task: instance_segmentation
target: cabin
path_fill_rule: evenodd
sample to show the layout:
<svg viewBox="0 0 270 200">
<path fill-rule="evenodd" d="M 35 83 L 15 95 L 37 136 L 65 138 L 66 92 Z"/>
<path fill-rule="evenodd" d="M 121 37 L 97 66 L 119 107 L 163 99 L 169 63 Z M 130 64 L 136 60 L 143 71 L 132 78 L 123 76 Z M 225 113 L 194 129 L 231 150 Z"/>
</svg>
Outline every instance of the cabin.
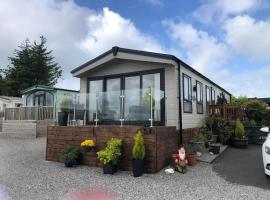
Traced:
<svg viewBox="0 0 270 200">
<path fill-rule="evenodd" d="M 0 112 L 3 112 L 5 108 L 19 107 L 22 106 L 23 102 L 22 103 L 22 98 L 20 97 L 4 96 L 0 96 Z"/>
<path fill-rule="evenodd" d="M 176 126 L 177 130 L 197 127 L 206 114 L 208 105 L 215 104 L 222 92 L 229 104 L 230 102 L 231 94 L 223 88 L 176 57 L 168 54 L 164 54 L 113 47 L 112 49 L 95 58 L 71 71 L 72 75 L 80 79 L 80 94 L 89 94 L 89 98 L 84 100 L 88 110 L 87 119 L 87 124 L 94 124 L 98 119 L 98 124 L 118 124 L 120 123 L 130 125 L 151 125 L 168 126 Z M 152 96 L 148 96 L 150 89 Z M 152 101 L 148 99 L 152 97 Z"/>
<path fill-rule="evenodd" d="M 118 138 L 123 140 L 122 156 L 118 168 L 124 170 L 132 170 L 132 145 L 135 143 L 133 138 L 136 132 L 141 131 L 145 140 L 146 156 L 144 163 L 144 171 L 148 173 L 155 173 L 162 169 L 170 163 L 172 154 L 177 152 L 179 145 L 191 139 L 193 133 L 200 124 L 202 119 L 206 116 L 211 105 L 216 104 L 218 98 L 222 96 L 229 104 L 231 99 L 231 94 L 223 88 L 203 75 L 181 60 L 173 55 L 141 51 L 116 47 L 113 48 L 93 59 L 85 63 L 71 71 L 72 75 L 80 79 L 80 104 L 85 105 L 86 114 L 85 125 L 81 126 L 76 125 L 64 127 L 55 125 L 48 127 L 46 156 L 46 160 L 62 162 L 60 158 L 62 152 L 70 146 L 78 146 L 86 139 L 91 139 L 96 142 L 95 152 L 106 148 L 106 142 L 112 138 Z M 82 157 L 82 163 L 89 166 L 101 166 L 96 153 L 88 154 L 83 152 Z"/>
</svg>

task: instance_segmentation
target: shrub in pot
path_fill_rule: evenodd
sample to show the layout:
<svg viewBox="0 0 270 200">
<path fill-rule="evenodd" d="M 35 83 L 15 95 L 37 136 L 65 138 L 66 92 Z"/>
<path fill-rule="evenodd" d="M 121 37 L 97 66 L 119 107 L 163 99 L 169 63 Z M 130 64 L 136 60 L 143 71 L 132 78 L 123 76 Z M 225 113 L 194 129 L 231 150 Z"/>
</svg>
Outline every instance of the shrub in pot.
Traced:
<svg viewBox="0 0 270 200">
<path fill-rule="evenodd" d="M 67 126 L 68 119 L 68 115 L 70 111 L 72 106 L 72 102 L 70 98 L 66 95 L 65 94 L 60 103 L 60 108 L 61 112 L 58 112 L 58 122 L 59 126 Z"/>
<path fill-rule="evenodd" d="M 70 147 L 62 153 L 62 159 L 66 167 L 72 167 L 77 164 L 78 158 L 79 160 L 80 153 L 79 149 L 78 149 L 74 147 Z"/>
<path fill-rule="evenodd" d="M 217 154 L 221 153 L 220 152 L 220 150 L 221 144 L 219 143 L 212 143 L 214 144 L 210 144 L 210 148 L 209 152 L 211 152 L 216 155 Z"/>
<path fill-rule="evenodd" d="M 210 144 L 214 142 L 213 139 L 213 135 L 212 131 L 207 131 L 205 135 L 206 140 L 205 145 L 205 147 L 208 148 Z"/>
<path fill-rule="evenodd" d="M 232 146 L 239 148 L 247 148 L 248 146 L 248 139 L 245 135 L 245 130 L 243 125 L 238 118 L 235 125 L 235 129 L 234 136 L 235 137 L 231 138 L 231 142 Z"/>
<path fill-rule="evenodd" d="M 121 154 L 122 148 L 122 141 L 121 139 L 113 138 L 107 142 L 107 144 L 106 148 L 98 152 L 97 153 L 98 157 L 100 161 L 103 165 L 103 173 L 106 174 L 114 174 L 117 170 L 117 165 L 120 157 L 122 153 Z"/>
<path fill-rule="evenodd" d="M 133 169 L 133 176 L 136 177 L 142 176 L 143 172 L 143 161 L 145 157 L 145 149 L 144 140 L 142 135 L 140 131 L 139 131 L 135 134 L 134 139 L 135 142 L 132 151 L 133 157 L 132 161 Z"/>
</svg>

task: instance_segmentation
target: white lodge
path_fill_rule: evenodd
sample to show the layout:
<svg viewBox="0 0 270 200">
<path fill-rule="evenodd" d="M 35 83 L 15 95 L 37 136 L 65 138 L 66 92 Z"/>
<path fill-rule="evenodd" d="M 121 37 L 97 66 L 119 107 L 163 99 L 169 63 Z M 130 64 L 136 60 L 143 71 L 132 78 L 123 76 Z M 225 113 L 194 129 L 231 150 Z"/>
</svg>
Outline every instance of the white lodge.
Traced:
<svg viewBox="0 0 270 200">
<path fill-rule="evenodd" d="M 80 78 L 80 92 L 86 95 L 85 101 L 87 110 L 87 123 L 90 124 L 97 122 L 100 124 L 121 124 L 128 125 L 132 124 L 137 125 L 148 125 L 152 119 L 153 125 L 170 126 L 182 127 L 182 129 L 197 127 L 207 112 L 207 104 L 215 104 L 219 95 L 223 93 L 229 103 L 231 94 L 221 87 L 179 59 L 172 55 L 149 52 L 113 47 L 112 49 L 95 58 L 71 71 L 74 76 Z"/>
</svg>

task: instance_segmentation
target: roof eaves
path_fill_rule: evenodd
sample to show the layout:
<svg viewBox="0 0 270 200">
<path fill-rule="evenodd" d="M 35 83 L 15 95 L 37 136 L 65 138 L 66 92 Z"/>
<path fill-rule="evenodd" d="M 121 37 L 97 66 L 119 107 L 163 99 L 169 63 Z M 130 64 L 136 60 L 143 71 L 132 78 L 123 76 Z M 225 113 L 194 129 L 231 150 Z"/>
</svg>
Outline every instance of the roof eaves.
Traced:
<svg viewBox="0 0 270 200">
<path fill-rule="evenodd" d="M 72 70 L 71 73 L 73 74 L 78 71 L 91 64 L 104 57 L 113 52 L 113 48 L 108 51 L 102 54 L 87 62 Z"/>
<path fill-rule="evenodd" d="M 224 89 L 202 74 L 184 62 L 175 56 L 173 55 L 160 53 L 150 52 L 138 50 L 123 48 L 122 48 L 115 46 L 115 47 L 93 59 L 74 69 L 70 72 L 73 74 L 78 71 L 102 58 L 111 53 L 115 56 L 117 55 L 117 52 L 129 53 L 134 54 L 145 56 L 149 56 L 157 58 L 169 59 L 173 60 L 178 63 L 179 62 L 180 63 L 189 70 L 196 74 L 202 78 L 206 80 L 228 94 L 231 95 L 231 93 Z"/>
</svg>

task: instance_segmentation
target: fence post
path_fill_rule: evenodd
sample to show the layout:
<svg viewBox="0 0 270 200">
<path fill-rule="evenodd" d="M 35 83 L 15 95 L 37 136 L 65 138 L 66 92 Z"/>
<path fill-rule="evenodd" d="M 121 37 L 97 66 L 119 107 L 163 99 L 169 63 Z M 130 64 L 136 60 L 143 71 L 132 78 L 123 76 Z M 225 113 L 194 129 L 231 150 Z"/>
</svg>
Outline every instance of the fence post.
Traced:
<svg viewBox="0 0 270 200">
<path fill-rule="evenodd" d="M 222 105 L 223 113 L 223 118 L 226 119 L 227 119 L 227 114 L 225 104 Z"/>
</svg>

